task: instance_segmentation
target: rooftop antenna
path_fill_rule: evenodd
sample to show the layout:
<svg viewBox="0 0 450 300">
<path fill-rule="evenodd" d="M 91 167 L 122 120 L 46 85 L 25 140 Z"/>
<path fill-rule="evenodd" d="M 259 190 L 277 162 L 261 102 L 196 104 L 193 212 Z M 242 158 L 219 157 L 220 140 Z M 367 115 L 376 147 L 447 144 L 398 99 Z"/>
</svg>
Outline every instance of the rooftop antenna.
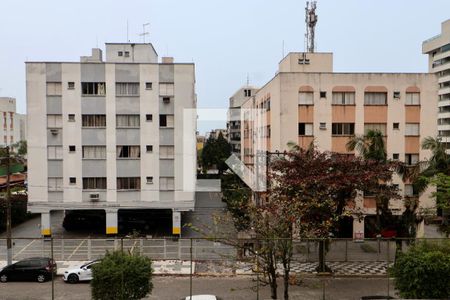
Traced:
<svg viewBox="0 0 450 300">
<path fill-rule="evenodd" d="M 246 81 L 248 87 L 249 85 L 249 73 L 247 73 L 247 80 Z"/>
<path fill-rule="evenodd" d="M 285 42 L 286 41 L 282 40 L 282 60 L 285 56 Z"/>
<path fill-rule="evenodd" d="M 127 18 L 126 27 L 126 41 L 129 42 L 130 42 L 129 37 L 129 23 Z"/>
<path fill-rule="evenodd" d="M 305 36 L 306 40 L 306 51 L 312 53 L 315 51 L 315 27 L 317 23 L 318 19 L 316 12 L 317 5 L 317 1 L 307 1 L 306 4 L 305 12 L 306 34 Z"/>
<path fill-rule="evenodd" d="M 149 26 L 150 24 L 151 23 L 146 23 L 142 25 L 143 27 L 143 32 L 139 35 L 143 37 L 143 43 L 145 43 L 145 37 L 150 34 L 149 33 L 149 32 L 144 31 L 146 30 L 146 26 Z"/>
</svg>

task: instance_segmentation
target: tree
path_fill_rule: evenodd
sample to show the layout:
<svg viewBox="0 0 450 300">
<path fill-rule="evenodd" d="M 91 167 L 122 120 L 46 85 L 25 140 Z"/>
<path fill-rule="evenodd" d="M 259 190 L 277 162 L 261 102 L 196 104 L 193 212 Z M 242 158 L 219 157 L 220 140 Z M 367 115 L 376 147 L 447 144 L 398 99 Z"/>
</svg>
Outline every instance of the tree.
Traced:
<svg viewBox="0 0 450 300">
<path fill-rule="evenodd" d="M 450 296 L 450 243 L 447 241 L 440 243 L 420 242 L 413 246 L 405 253 L 400 253 L 397 258 L 394 265 L 390 270 L 390 273 L 395 279 L 394 283 L 402 298 L 427 299 L 448 299 Z"/>
<path fill-rule="evenodd" d="M 120 300 L 137 299 L 142 299 L 154 289 L 151 280 L 153 272 L 150 259 L 146 257 L 135 254 L 130 254 L 119 251 L 113 252 L 107 252 L 104 258 L 97 264 L 92 267 L 93 275 L 93 280 L 91 281 L 92 295 L 92 299 L 97 300 L 103 300 L 116 299 Z"/>
<path fill-rule="evenodd" d="M 295 228 L 301 237 L 322 239 L 319 249 L 319 263 L 318 272 L 331 271 L 324 263 L 324 256 L 326 241 L 333 232 L 341 219 L 347 216 L 361 214 L 356 206 L 355 199 L 358 191 L 377 192 L 382 198 L 398 198 L 398 187 L 390 183 L 395 167 L 395 163 L 389 162 L 382 162 L 375 160 L 365 160 L 359 157 L 348 156 L 335 153 L 321 152 L 315 149 L 302 150 L 298 149 L 287 153 L 285 157 L 274 161 L 271 165 L 269 196 L 277 201 L 279 205 L 289 207 L 289 213 L 284 212 L 288 216 L 292 216 Z"/>
<path fill-rule="evenodd" d="M 220 132 L 217 139 L 212 136 L 209 137 L 206 142 L 202 151 L 201 156 L 202 169 L 205 170 L 209 169 L 215 166 L 221 175 L 228 167 L 225 162 L 231 154 L 231 146 Z"/>
<path fill-rule="evenodd" d="M 346 146 L 349 151 L 357 151 L 366 159 L 370 159 L 378 161 L 387 161 L 387 155 L 384 141 L 384 137 L 382 132 L 378 130 L 369 130 L 365 135 L 356 135 L 350 139 Z"/>
<path fill-rule="evenodd" d="M 226 174 L 222 176 L 221 181 L 222 200 L 227 204 L 227 209 L 230 213 L 235 227 L 238 231 L 245 231 L 249 229 L 250 225 L 249 206 L 252 194 L 250 189 L 236 174 L 232 173 L 230 174 Z"/>
</svg>

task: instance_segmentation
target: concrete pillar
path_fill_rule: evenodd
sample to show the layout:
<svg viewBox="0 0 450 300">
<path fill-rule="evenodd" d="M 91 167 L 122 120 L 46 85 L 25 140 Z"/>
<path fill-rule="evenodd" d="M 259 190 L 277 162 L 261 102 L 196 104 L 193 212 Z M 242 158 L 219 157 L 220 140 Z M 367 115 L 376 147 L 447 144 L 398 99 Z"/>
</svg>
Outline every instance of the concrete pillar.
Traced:
<svg viewBox="0 0 450 300">
<path fill-rule="evenodd" d="M 116 210 L 106 210 L 106 234 L 109 235 L 116 235 L 118 232 L 118 211 Z"/>
<path fill-rule="evenodd" d="M 360 218 L 360 219 L 356 216 L 354 216 L 353 219 L 353 238 L 356 239 L 364 239 L 364 217 Z"/>
<path fill-rule="evenodd" d="M 172 229 L 172 234 L 175 235 L 181 235 L 181 212 L 177 211 L 173 211 L 172 222 L 173 220 Z"/>
<path fill-rule="evenodd" d="M 43 212 L 45 213 L 41 213 L 41 235 L 44 236 L 51 236 L 51 227 L 50 216 L 50 212 Z"/>
</svg>

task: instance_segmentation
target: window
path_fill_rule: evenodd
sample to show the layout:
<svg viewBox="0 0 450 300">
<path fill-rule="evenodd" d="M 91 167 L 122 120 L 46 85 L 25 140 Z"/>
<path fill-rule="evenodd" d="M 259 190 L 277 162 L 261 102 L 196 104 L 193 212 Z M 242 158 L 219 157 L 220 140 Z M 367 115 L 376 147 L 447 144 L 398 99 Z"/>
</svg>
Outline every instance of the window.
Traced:
<svg viewBox="0 0 450 300">
<path fill-rule="evenodd" d="M 69 177 L 69 183 L 72 184 L 76 184 L 76 177 Z"/>
<path fill-rule="evenodd" d="M 333 123 L 332 126 L 332 135 L 354 135 L 354 123 Z"/>
<path fill-rule="evenodd" d="M 355 93 L 353 92 L 333 92 L 332 97 L 332 104 L 337 105 L 354 105 L 355 103 Z"/>
<path fill-rule="evenodd" d="M 82 95 L 95 95 L 104 96 L 106 93 L 106 86 L 104 82 L 82 82 Z"/>
<path fill-rule="evenodd" d="M 68 82 L 68 89 L 71 90 L 75 89 L 75 82 Z"/>
<path fill-rule="evenodd" d="M 147 176 L 146 179 L 147 184 L 153 184 L 153 177 L 151 176 Z"/>
<path fill-rule="evenodd" d="M 400 99 L 400 92 L 398 91 L 394 91 L 393 95 L 394 99 Z"/>
<path fill-rule="evenodd" d="M 326 98 L 326 91 L 320 91 L 320 98 Z"/>
<path fill-rule="evenodd" d="M 378 131 L 382 133 L 383 136 L 386 136 L 386 124 L 384 123 L 368 123 L 364 124 L 364 134 L 367 135 L 370 130 L 374 131 Z"/>
<path fill-rule="evenodd" d="M 174 127 L 174 116 L 172 115 L 160 115 L 160 127 L 166 127 L 170 128 Z"/>
<path fill-rule="evenodd" d="M 68 121 L 71 122 L 75 122 L 75 114 L 69 114 L 68 117 Z"/>
<path fill-rule="evenodd" d="M 414 165 L 418 163 L 419 159 L 419 154 L 405 154 L 405 163 L 408 165 Z"/>
<path fill-rule="evenodd" d="M 367 105 L 386 105 L 387 103 L 387 93 L 383 92 L 382 93 L 378 92 L 367 92 L 365 93 L 364 104 Z"/>
<path fill-rule="evenodd" d="M 172 83 L 160 83 L 159 88 L 160 86 L 160 95 L 163 96 L 173 96 L 174 94 L 174 84 Z"/>
<path fill-rule="evenodd" d="M 418 123 L 406 123 L 405 128 L 405 135 L 408 136 L 419 136 L 420 132 L 420 124 Z"/>
<path fill-rule="evenodd" d="M 117 158 L 136 158 L 134 159 L 140 158 L 140 146 L 117 146 Z"/>
<path fill-rule="evenodd" d="M 135 96 L 139 95 L 139 83 L 116 83 L 116 96 Z"/>
<path fill-rule="evenodd" d="M 61 146 L 48 146 L 47 149 L 47 155 L 48 159 L 62 159 L 63 157 L 63 147 Z"/>
<path fill-rule="evenodd" d="M 399 153 L 393 153 L 393 160 L 399 160 Z"/>
<path fill-rule="evenodd" d="M 47 87 L 46 94 L 49 96 L 61 96 L 62 94 L 62 86 L 61 82 L 47 82 Z"/>
<path fill-rule="evenodd" d="M 146 121 L 150 122 L 153 121 L 153 118 L 152 114 L 146 114 Z"/>
<path fill-rule="evenodd" d="M 48 180 L 48 191 L 62 191 L 63 189 L 63 178 L 57 177 L 49 177 Z"/>
<path fill-rule="evenodd" d="M 118 51 L 118 56 L 121 57 L 123 56 L 123 51 Z"/>
<path fill-rule="evenodd" d="M 299 95 L 299 100 L 298 104 L 301 105 L 312 105 L 314 104 L 313 100 L 314 102 L 313 96 L 313 92 L 300 92 Z"/>
<path fill-rule="evenodd" d="M 420 105 L 420 93 L 406 93 L 406 97 L 405 102 L 406 105 Z"/>
<path fill-rule="evenodd" d="M 75 152 L 76 150 L 76 146 L 74 145 L 69 145 L 69 152 Z"/>
<path fill-rule="evenodd" d="M 250 89 L 244 89 L 244 97 L 251 97 L 252 94 Z"/>
<path fill-rule="evenodd" d="M 120 178 L 117 178 L 117 189 L 120 190 L 139 190 L 141 187 L 141 182 L 140 177 L 124 177 Z"/>
<path fill-rule="evenodd" d="M 313 134 L 313 124 L 311 123 L 298 123 L 298 135 L 303 136 L 312 136 Z"/>
<path fill-rule="evenodd" d="M 326 130 L 326 123 L 324 122 L 320 122 L 319 126 L 320 124 L 319 128 L 322 130 Z"/>
<path fill-rule="evenodd" d="M 106 146 L 83 146 L 82 149 L 82 158 L 87 159 L 106 159 Z"/>
<path fill-rule="evenodd" d="M 173 159 L 174 157 L 174 147 L 172 146 L 160 146 L 160 159 Z"/>
<path fill-rule="evenodd" d="M 404 195 L 407 197 L 411 197 L 418 196 L 418 192 L 417 191 L 412 184 L 405 184 L 404 189 Z"/>
<path fill-rule="evenodd" d="M 172 190 L 176 189 L 174 187 L 174 178 L 172 177 L 160 177 L 159 181 L 160 185 L 160 190 L 165 191 Z"/>
<path fill-rule="evenodd" d="M 163 97 L 163 103 L 165 104 L 169 104 L 170 102 L 170 97 Z"/>
<path fill-rule="evenodd" d="M 62 128 L 62 115 L 47 115 L 47 127 L 50 128 Z"/>
<path fill-rule="evenodd" d="M 124 54 L 125 57 L 129 57 L 130 55 L 129 51 L 125 51 Z"/>
<path fill-rule="evenodd" d="M 153 152 L 153 146 L 151 145 L 146 145 L 146 152 Z"/>
<path fill-rule="evenodd" d="M 89 190 L 94 189 L 106 189 L 107 187 L 107 182 L 106 177 L 86 177 L 84 178 L 83 179 L 83 189 Z"/>
<path fill-rule="evenodd" d="M 140 125 L 140 115 L 116 115 L 116 126 L 120 128 L 121 127 L 139 127 Z"/>
<path fill-rule="evenodd" d="M 393 123 L 393 129 L 395 130 L 399 130 L 399 123 Z"/>
<path fill-rule="evenodd" d="M 106 115 L 82 115 L 82 127 L 106 127 Z"/>
<path fill-rule="evenodd" d="M 152 82 L 146 82 L 145 84 L 145 88 L 148 90 L 152 90 Z"/>
</svg>

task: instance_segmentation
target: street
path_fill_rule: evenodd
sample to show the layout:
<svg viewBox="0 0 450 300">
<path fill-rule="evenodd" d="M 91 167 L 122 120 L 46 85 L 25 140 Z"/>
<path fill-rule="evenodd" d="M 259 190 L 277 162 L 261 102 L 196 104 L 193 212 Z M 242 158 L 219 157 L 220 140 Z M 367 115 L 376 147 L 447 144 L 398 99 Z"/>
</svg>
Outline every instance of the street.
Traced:
<svg viewBox="0 0 450 300">
<path fill-rule="evenodd" d="M 322 278 L 315 277 L 313 278 L 304 278 L 300 286 L 291 286 L 290 299 L 308 300 L 313 299 L 322 299 L 325 292 L 325 299 L 355 300 L 364 295 L 387 295 L 388 284 L 386 278 L 330 278 L 326 277 Z M 256 299 L 256 282 L 250 277 L 244 276 L 240 277 L 193 277 L 193 294 L 214 294 L 225 299 L 247 300 Z M 0 300 L 43 300 L 51 299 L 51 281 L 42 284 L 31 282 L 11 282 L 0 285 Z M 145 299 L 154 300 L 176 300 L 189 295 L 189 277 L 154 277 L 153 281 L 154 285 L 153 294 Z M 60 277 L 55 280 L 55 299 L 68 300 L 90 299 L 90 286 L 87 282 L 73 285 L 64 283 Z M 260 287 L 260 299 L 269 299 L 269 286 Z M 280 300 L 283 292 L 280 280 L 278 293 Z M 393 294 L 393 285 L 391 280 L 389 288 L 391 297 Z"/>
</svg>

